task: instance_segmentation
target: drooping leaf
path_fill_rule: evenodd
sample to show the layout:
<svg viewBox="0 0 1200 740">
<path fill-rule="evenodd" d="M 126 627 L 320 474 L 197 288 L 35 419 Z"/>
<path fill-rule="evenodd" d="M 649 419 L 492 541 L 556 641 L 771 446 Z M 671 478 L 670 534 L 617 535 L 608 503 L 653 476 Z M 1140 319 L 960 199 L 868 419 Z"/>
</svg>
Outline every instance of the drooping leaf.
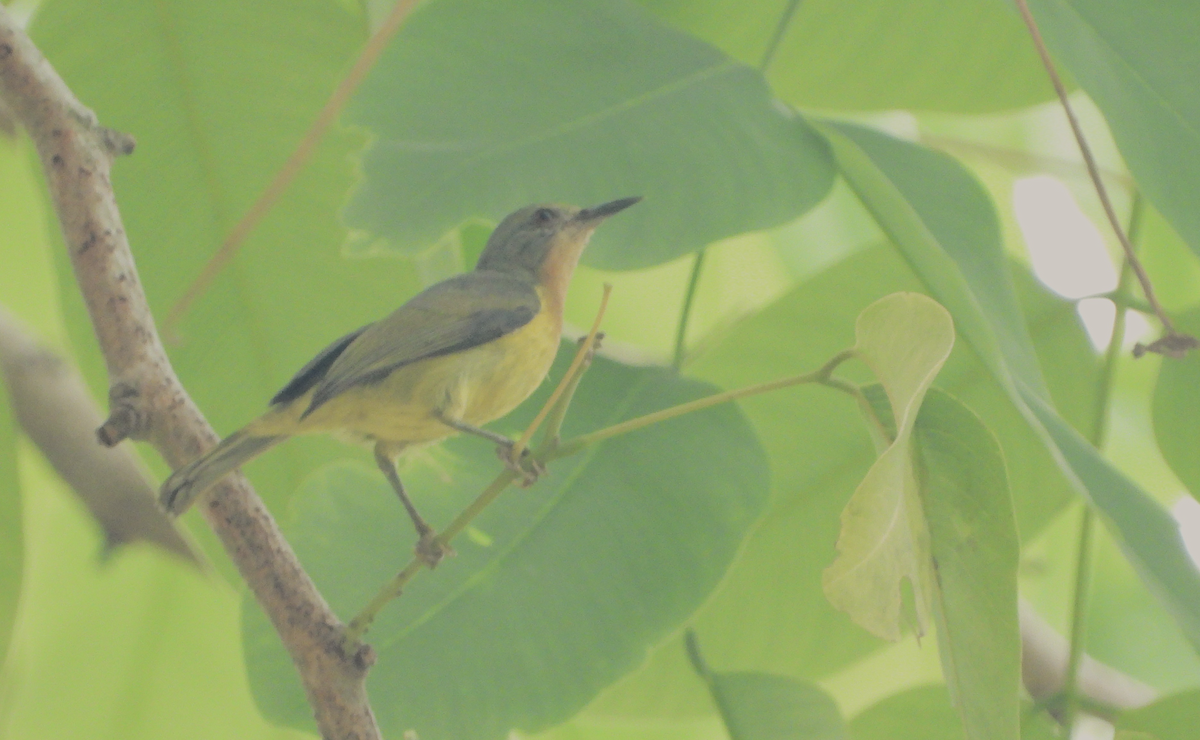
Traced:
<svg viewBox="0 0 1200 740">
<path fill-rule="evenodd" d="M 773 102 L 762 76 L 695 38 L 671 29 L 631 3 L 591 0 L 563 3 L 552 0 L 441 0 L 415 12 L 364 83 L 347 116 L 370 131 L 376 138 L 361 160 L 364 180 L 346 210 L 347 222 L 359 232 L 352 250 L 421 253 L 473 218 L 493 222 L 530 202 L 553 201 L 590 205 L 620 197 L 642 194 L 646 201 L 598 230 L 584 258 L 591 265 L 622 269 L 659 264 L 724 237 L 787 222 L 815 205 L 831 188 L 833 170 L 826 145 L 798 115 Z"/>
<path fill-rule="evenodd" d="M 948 157 L 857 126 L 841 124 L 820 127 L 830 140 L 841 172 L 932 293 L 953 314 L 956 326 L 1037 431 L 1078 491 L 1100 510 L 1140 575 L 1178 621 L 1192 645 L 1200 647 L 1200 575 L 1188 557 L 1174 519 L 1146 493 L 1104 459 L 1099 452 L 1064 421 L 1053 406 L 1012 291 L 993 212 L 978 184 Z M 985 216 L 984 221 L 963 218 L 968 213 Z"/>
<path fill-rule="evenodd" d="M 993 0 L 819 0 L 751 2 L 732 0 L 639 0 L 656 14 L 712 43 L 745 64 L 759 65 L 788 7 L 795 7 L 767 76 L 777 95 L 798 106 L 821 109 L 868 110 L 912 109 L 977 113 L 1030 106 L 1054 95 L 1022 23 L 1014 12 Z"/>
<path fill-rule="evenodd" d="M 455 545 L 459 554 L 417 580 L 381 614 L 368 637 L 380 657 L 367 682 L 383 734 L 398 736 L 411 727 L 423 738 L 502 738 L 512 728 L 535 731 L 566 720 L 606 686 L 638 665 L 649 649 L 689 616 L 716 585 L 767 500 L 766 459 L 751 429 L 735 407 L 723 406 L 646 428 L 551 464 L 549 472 L 533 489 L 506 492 Z M 294 521 L 285 529 L 307 569 L 336 610 L 348 620 L 408 559 L 415 536 L 382 475 L 356 465 L 336 464 L 311 477 L 293 502 Z M 599 359 L 585 377 L 567 418 L 566 435 L 590 430 L 709 393 L 713 387 L 653 369 L 634 369 Z M 476 438 L 451 440 L 427 462 L 414 460 L 401 473 L 419 508 L 434 525 L 445 523 L 500 471 L 492 446 Z M 247 601 L 244 634 L 252 687 L 266 716 L 298 728 L 312 725 L 294 670 L 264 616 Z M 502 432 L 519 432 L 551 390 L 547 387 L 499 426 Z M 572 352 L 563 352 L 551 377 L 560 376 Z"/>
<path fill-rule="evenodd" d="M 1020 734 L 1019 701 L 1020 693 L 1021 643 L 1017 612 L 1017 574 L 1020 552 L 1003 456 L 994 436 L 972 411 L 946 393 L 930 389 L 914 428 L 920 464 L 920 491 L 930 536 L 930 548 L 936 585 L 933 598 L 940 658 L 948 690 L 959 712 L 968 740 L 1016 740 Z"/>
<path fill-rule="evenodd" d="M 843 511 L 837 558 L 825 572 L 822 585 L 829 600 L 867 630 L 885 639 L 898 640 L 901 634 L 901 582 L 907 578 L 914 594 L 918 634 L 925 632 L 934 587 L 929 538 L 913 461 L 912 433 L 925 393 L 952 350 L 955 329 L 947 311 L 921 294 L 905 293 L 888 296 L 865 308 L 856 323 L 855 355 L 868 365 L 886 391 L 895 424 L 895 436 L 873 464 Z"/>
<path fill-rule="evenodd" d="M 1194 41 L 1200 34 L 1200 5 L 1189 0 L 1159 0 L 1138 6 L 1136 13 L 1120 0 L 1030 0 L 1029 4 L 1048 46 L 1100 108 L 1124 159 L 1142 191 L 1194 250 L 1200 255 L 1200 212 L 1195 206 L 1195 194 L 1200 187 L 1200 92 L 1195 84 L 1196 70 L 1200 68 L 1200 47 Z"/>
<path fill-rule="evenodd" d="M 1165 460 L 1194 497 L 1200 500 L 1200 435 L 1200 356 L 1193 352 L 1184 358 L 1165 360 L 1160 370 L 1153 401 L 1153 418 L 1155 437 Z M 1180 331 L 1193 334 L 1200 332 L 1200 311 L 1194 310 L 1174 318 Z"/>
<path fill-rule="evenodd" d="M 852 399 L 829 389 L 805 386 L 745 399 L 741 402 L 771 458 L 773 502 L 723 584 L 692 622 L 714 662 L 806 680 L 827 679 L 886 646 L 831 607 L 821 591 L 821 573 L 834 558 L 840 511 L 874 459 L 874 449 Z M 880 295 L 922 287 L 894 249 L 879 247 L 850 258 L 799 286 L 763 310 L 734 325 L 717 344 L 686 369 L 693 375 L 724 387 L 740 387 L 815 368 L 851 343 L 857 314 Z M 1040 438 L 964 342 L 958 342 L 936 383 L 978 412 L 1003 445 L 1021 536 L 1031 541 L 1075 495 Z M 679 638 L 655 650 L 649 664 L 605 693 L 572 726 L 582 723 L 667 726 L 674 722 L 687 727 L 712 711 L 704 689 L 692 680 Z M 1047 380 L 1061 408 L 1081 423 L 1088 423 L 1099 366 L 1072 304 L 1050 293 L 1022 266 L 1014 274 L 1036 347 L 1047 358 Z M 868 691 L 882 693 L 912 684 L 906 673 L 877 672 Z M 842 365 L 837 374 L 857 382 L 871 382 L 870 374 L 859 362 Z"/>
</svg>

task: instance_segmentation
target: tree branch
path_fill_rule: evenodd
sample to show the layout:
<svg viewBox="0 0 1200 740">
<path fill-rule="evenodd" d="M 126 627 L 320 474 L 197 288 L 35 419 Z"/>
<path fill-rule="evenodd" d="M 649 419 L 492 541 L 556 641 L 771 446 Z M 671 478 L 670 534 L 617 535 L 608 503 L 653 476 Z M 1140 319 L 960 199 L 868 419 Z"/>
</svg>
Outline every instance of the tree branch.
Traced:
<svg viewBox="0 0 1200 740">
<path fill-rule="evenodd" d="M 133 452 L 125 445 L 109 449 L 96 444 L 94 431 L 103 419 L 79 375 L 64 358 L 37 343 L 15 317 L 0 306 L 0 368 L 10 396 L 15 415 L 25 433 L 80 498 L 103 529 L 108 550 L 135 540 L 147 541 L 197 565 L 204 561 L 156 504 L 156 493 Z"/>
<path fill-rule="evenodd" d="M 110 416 L 97 433 L 110 446 L 127 437 L 150 441 L 170 464 L 178 467 L 214 444 L 218 438 L 179 382 L 167 358 L 142 289 L 109 178 L 113 157 L 133 151 L 133 139 L 100 126 L 94 114 L 80 103 L 4 7 L 0 5 L 0 94 L 36 144 L 77 280 L 89 312 L 110 377 Z M 364 680 L 375 654 L 365 645 L 349 656 L 341 650 L 342 625 L 302 568 L 265 507 L 243 477 L 235 476 L 218 486 L 201 509 L 278 632 L 298 670 L 321 731 L 326 738 L 380 738 L 367 698 Z"/>
</svg>

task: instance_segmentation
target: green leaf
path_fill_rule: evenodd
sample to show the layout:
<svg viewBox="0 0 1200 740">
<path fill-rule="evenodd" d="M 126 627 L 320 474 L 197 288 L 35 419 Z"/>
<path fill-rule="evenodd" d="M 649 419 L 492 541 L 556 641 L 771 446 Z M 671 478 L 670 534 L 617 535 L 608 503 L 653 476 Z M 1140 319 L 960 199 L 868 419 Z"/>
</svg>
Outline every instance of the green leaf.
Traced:
<svg viewBox="0 0 1200 740">
<path fill-rule="evenodd" d="M 1192 740 L 1196 735 L 1197 727 L 1200 727 L 1200 691 L 1190 691 L 1163 698 L 1147 706 L 1125 712 L 1118 716 L 1115 724 L 1118 731 L 1146 733 L 1157 740 Z"/>
<path fill-rule="evenodd" d="M 915 435 L 921 468 L 921 496 L 929 531 L 931 555 L 937 587 L 934 591 L 934 609 L 943 674 L 969 740 L 1015 740 L 1021 734 L 1019 713 L 1021 644 L 1017 613 L 1017 574 L 1020 552 L 1003 457 L 995 437 L 972 411 L 949 395 L 931 388 L 917 419 Z"/>
<path fill-rule="evenodd" d="M 1105 515 L 1105 519 L 1142 578 L 1178 621 L 1192 645 L 1200 648 L 1200 576 L 1184 549 L 1175 521 L 1149 496 L 1103 458 L 1098 451 L 1065 422 L 1052 405 L 1013 292 L 991 206 L 978 184 L 950 158 L 854 125 L 823 125 L 821 129 L 830 138 L 841 172 L 932 293 L 953 314 L 957 331 L 966 339 L 1038 432 L 1078 491 Z"/>
<path fill-rule="evenodd" d="M 1030 0 L 1029 5 L 1050 49 L 1067 66 L 1104 115 L 1122 155 L 1142 191 L 1199 255 L 1200 251 L 1200 212 L 1195 205 L 1195 194 L 1200 188 L 1200 92 L 1195 84 L 1196 70 L 1200 68 L 1200 5 L 1190 0 L 1164 0 L 1139 6 L 1136 13 L 1120 0 Z"/>
<path fill-rule="evenodd" d="M 1155 388 L 1153 402 L 1153 419 L 1155 438 L 1166 462 L 1195 498 L 1200 498 L 1200 442 L 1200 356 L 1194 352 L 1181 359 L 1167 359 L 1163 361 Z M 1200 310 L 1193 310 L 1174 318 L 1180 331 L 1195 335 L 1200 332 Z"/>
<path fill-rule="evenodd" d="M 753 672 L 718 672 L 711 675 L 711 691 L 727 727 L 731 740 L 848 740 L 847 728 L 833 699 L 816 685 L 782 676 Z"/>
<path fill-rule="evenodd" d="M 17 427 L 9 402 L 8 394 L 0 376 L 0 670 L 4 666 L 21 593 L 24 556 L 24 534 L 21 490 L 17 466 Z"/>
<path fill-rule="evenodd" d="M 507 492 L 455 546 L 459 554 L 417 580 L 381 614 L 368 637 L 380 657 L 367 682 L 383 734 L 397 737 L 411 727 L 423 738 L 502 738 L 512 727 L 532 732 L 566 720 L 605 687 L 640 664 L 646 653 L 699 606 L 728 568 L 746 532 L 767 503 L 768 479 L 765 455 L 741 413 L 730 404 L 642 429 L 555 463 L 533 489 Z M 311 476 L 293 502 L 293 521 L 284 529 L 312 577 L 338 613 L 349 618 L 408 560 L 416 537 L 381 474 L 357 465 L 337 464 Z M 585 377 L 568 416 L 565 435 L 587 431 L 710 393 L 714 387 L 654 369 L 635 369 L 599 359 Z M 419 508 L 436 525 L 448 521 L 501 470 L 491 444 L 459 437 L 431 451 L 432 461 L 411 460 L 401 473 Z M 244 613 L 244 637 L 252 687 L 266 716 L 290 726 L 311 727 L 311 717 L 292 667 L 265 617 L 247 600 Z M 519 432 L 550 392 L 549 384 L 499 426 L 498 431 Z M 551 377 L 559 377 L 574 350 L 564 350 Z"/>
<path fill-rule="evenodd" d="M 140 277 L 155 315 L 163 318 L 298 143 L 364 39 L 363 21 L 329 0 L 214 1 L 163 4 L 154 0 L 48 0 L 40 5 L 31 30 L 37 43 L 80 99 L 95 110 L 103 123 L 136 136 L 137 153 L 114 162 L 113 179 Z M 336 214 L 353 180 L 348 154 L 361 145 L 362 137 L 331 131 L 304 170 L 242 246 L 237 256 L 185 317 L 168 347 L 174 369 L 217 430 L 225 435 L 265 410 L 266 402 L 300 366 L 332 339 L 388 312 L 420 286 L 410 267 L 346 260 L 336 252 L 346 236 Z M 321 462 L 346 453 L 344 446 L 326 438 L 296 440 L 253 464 L 248 472 L 270 507 L 278 511 L 300 478 Z M 97 398 L 107 398 L 107 375 L 58 233 L 54 228 L 61 295 L 76 354 Z M 203 525 L 195 528 L 219 562 L 224 559 L 214 538 Z"/>
<path fill-rule="evenodd" d="M 639 0 L 656 14 L 709 42 L 746 64 L 759 66 L 788 7 L 796 6 L 767 76 L 777 94 L 798 106 L 823 109 L 868 110 L 911 109 L 977 113 L 1029 106 L 1053 98 L 1053 91 L 1018 15 L 994 0 L 819 0 L 752 2 L 729 0 Z"/>
<path fill-rule="evenodd" d="M 594 0 L 563 3 L 552 0 L 444 0 L 421 7 L 406 24 L 362 86 L 347 116 L 376 136 L 361 162 L 365 179 L 346 210 L 346 221 L 360 232 L 352 249 L 421 253 L 473 218 L 494 222 L 529 202 L 556 201 L 590 205 L 622 196 L 643 195 L 645 202 L 598 230 L 584 260 L 590 264 L 619 270 L 659 264 L 725 237 L 788 222 L 818 203 L 832 186 L 833 170 L 827 147 L 800 116 L 773 102 L 762 76 L 690 36 L 668 28 L 631 3 Z"/>
<path fill-rule="evenodd" d="M 839 555 L 823 576 L 823 590 L 834 606 L 848 613 L 858 625 L 885 639 L 898 640 L 901 635 L 901 581 L 907 578 L 914 593 L 918 635 L 925 632 L 934 585 L 929 540 L 912 454 L 912 430 L 926 392 L 949 355 L 954 343 L 954 326 L 946 310 L 922 294 L 904 293 L 885 297 L 863 310 L 856 324 L 855 355 L 870 367 L 887 393 L 896 427 L 894 438 L 872 466 L 842 512 L 842 526 L 837 545 Z"/>
</svg>

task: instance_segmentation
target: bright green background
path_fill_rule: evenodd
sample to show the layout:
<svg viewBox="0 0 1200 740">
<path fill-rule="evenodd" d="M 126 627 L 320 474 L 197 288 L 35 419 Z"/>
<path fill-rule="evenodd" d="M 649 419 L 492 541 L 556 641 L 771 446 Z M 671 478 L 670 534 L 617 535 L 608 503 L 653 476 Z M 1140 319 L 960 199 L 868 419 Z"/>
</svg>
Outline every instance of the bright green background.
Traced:
<svg viewBox="0 0 1200 740">
<path fill-rule="evenodd" d="M 1197 361 L 1118 358 L 1110 402 L 1098 409 L 1100 362 L 1071 303 L 1037 282 L 1012 213 L 1012 186 L 1019 177 L 1046 171 L 1066 181 L 1088 218 L 1104 224 L 1026 32 L 1005 0 L 803 0 L 763 74 L 763 60 L 789 0 L 587 0 L 430 0 L 410 19 L 299 178 L 167 339 L 174 367 L 220 433 L 234 431 L 319 347 L 475 260 L 492 222 L 531 199 L 588 203 L 639 193 L 647 200 L 597 232 L 565 310 L 572 328 L 590 324 L 605 280 L 616 285 L 605 323 L 607 354 L 587 376 L 568 429 L 586 430 L 671 400 L 809 371 L 854 342 L 854 321 L 865 306 L 896 290 L 926 293 L 950 310 L 958 338 L 924 413 L 945 433 L 915 437 L 954 516 L 930 519 L 934 555 L 979 543 L 943 573 L 944 613 L 931 639 L 885 644 L 826 601 L 820 577 L 835 557 L 840 511 L 874 460 L 874 446 L 854 400 L 822 387 L 790 388 L 611 442 L 593 457 L 559 461 L 534 489 L 507 493 L 458 544 L 459 557 L 418 578 L 369 635 L 382 657 L 371 676 L 372 699 L 390 738 L 415 724 L 424 737 L 503 737 L 509 727 L 543 730 L 545 740 L 693 740 L 728 737 L 707 685 L 687 664 L 680 630 L 694 627 L 749 740 L 795 721 L 793 709 L 832 697 L 853 738 L 1013 737 L 1013 584 L 1056 629 L 1067 630 L 1079 505 L 1085 498 L 1101 509 L 1087 645 L 1093 655 L 1166 693 L 1200 687 L 1200 587 L 1166 510 L 1200 484 L 1195 462 Z M 184 518 L 215 565 L 202 574 L 141 546 L 100 558 L 102 539 L 84 509 L 0 416 L 0 738 L 300 738 L 307 713 L 286 664 L 214 538 L 195 514 Z M 144 286 L 160 321 L 292 150 L 366 39 L 370 24 L 356 3 L 327 0 L 258 3 L 43 0 L 31 33 L 72 88 L 107 124 L 136 135 L 137 153 L 116 163 L 112 176 Z M 1118 0 L 1030 0 L 1106 170 L 1123 219 L 1136 186 L 1146 199 L 1139 249 L 1180 328 L 1200 331 L 1200 231 L 1194 207 L 1200 161 L 1200 101 L 1194 81 L 1200 16 L 1188 0 L 1155 0 L 1132 11 Z M 394 501 L 359 449 L 328 439 L 291 440 L 247 470 L 342 616 L 347 618 L 404 559 L 411 543 Z M 80 365 L 99 400 L 107 381 L 27 140 L 0 138 L 0 301 Z M 458 439 L 409 459 L 403 473 L 429 517 L 443 523 L 499 468 L 487 444 Z M 1194 727 L 1187 701 L 1167 699 L 1120 723 L 1170 739 L 1173 727 Z M 706 251 L 688 326 L 682 377 L 667 370 L 696 249 Z M 527 405 L 495 428 L 511 434 L 536 408 Z M 1088 445 L 1102 413 L 1111 429 L 1100 452 Z M 855 360 L 838 373 L 863 384 L 875 378 Z M 1046 737 L 1044 716 L 1024 728 L 1025 737 Z M 1016 533 L 1003 519 L 1010 497 Z"/>
</svg>

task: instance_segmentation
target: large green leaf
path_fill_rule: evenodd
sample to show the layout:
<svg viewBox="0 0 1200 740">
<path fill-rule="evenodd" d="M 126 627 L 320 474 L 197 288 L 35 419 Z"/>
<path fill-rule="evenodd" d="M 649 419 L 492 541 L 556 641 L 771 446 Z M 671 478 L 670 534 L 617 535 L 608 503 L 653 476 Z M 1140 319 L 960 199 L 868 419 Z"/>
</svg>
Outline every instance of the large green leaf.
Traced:
<svg viewBox="0 0 1200 740">
<path fill-rule="evenodd" d="M 1200 212 L 1194 204 L 1200 186 L 1200 90 L 1196 85 L 1196 70 L 1200 68 L 1200 5 L 1190 0 L 1155 0 L 1132 7 L 1121 0 L 1030 0 L 1029 4 L 1049 47 L 1074 75 L 1102 111 L 1123 156 L 1141 189 L 1195 251 L 1200 254 Z"/>
<path fill-rule="evenodd" d="M 937 585 L 933 596 L 943 674 L 969 740 L 1016 740 L 1020 733 L 1019 711 L 1021 647 L 1017 613 L 1017 574 L 1020 552 L 1003 457 L 994 436 L 973 412 L 947 394 L 931 389 L 917 419 L 915 435 L 921 467 L 921 497 L 928 527 L 933 568 Z"/>
<path fill-rule="evenodd" d="M 1200 499 L 1200 430 L 1200 356 L 1194 352 L 1182 359 L 1172 359 L 1163 362 L 1155 388 L 1153 404 L 1153 418 L 1155 437 L 1165 460 L 1194 497 Z M 1194 310 L 1175 319 L 1181 331 L 1195 334 L 1200 333 L 1200 311 Z"/>
<path fill-rule="evenodd" d="M 593 265 L 624 269 L 661 263 L 724 237 L 787 222 L 817 203 L 831 188 L 833 171 L 827 148 L 800 116 L 773 102 L 762 76 L 694 38 L 671 29 L 624 0 L 504 0 L 441 0 L 418 9 L 395 39 L 357 95 L 347 118 L 371 131 L 376 139 L 361 160 L 365 179 L 346 210 L 348 224 L 364 232 L 351 248 L 416 253 L 427 249 L 470 219 L 496 220 L 529 202 L 556 201 L 588 205 L 623 196 L 643 195 L 647 201 L 598 230 L 584 260 Z"/>
<path fill-rule="evenodd" d="M 1200 725 L 1200 691 L 1192 691 L 1166 697 L 1147 706 L 1123 713 L 1118 717 L 1115 723 L 1118 733 L 1117 737 L 1122 738 L 1121 732 L 1137 733 L 1145 733 L 1156 740 L 1190 740 L 1195 737 L 1197 730 Z"/>
<path fill-rule="evenodd" d="M 414 727 L 422 738 L 501 738 L 511 729 L 538 730 L 566 720 L 607 685 L 639 665 L 647 651 L 698 607 L 727 569 L 744 536 L 767 502 L 766 456 L 737 408 L 723 406 L 631 433 L 556 463 L 533 489 L 511 492 L 489 508 L 457 546 L 458 554 L 412 584 L 377 620 L 369 637 L 380 658 L 367 680 L 376 716 L 389 737 Z M 413 543 L 412 528 L 380 474 L 355 465 L 336 464 L 311 477 L 293 502 L 293 521 L 285 529 L 308 570 L 336 610 L 348 619 L 408 559 Z M 566 434 L 589 430 L 712 392 L 712 386 L 651 369 L 635 369 L 599 359 L 585 377 L 567 419 Z M 500 469 L 490 444 L 462 438 L 449 441 L 432 462 L 413 461 L 402 473 L 420 508 L 434 524 L 449 521 Z M 266 716 L 292 726 L 311 727 L 311 716 L 290 663 L 265 617 L 247 600 L 244 621 L 246 651 L 253 689 Z M 518 431 L 551 390 L 547 387 L 500 425 L 504 432 Z M 571 353 L 563 352 L 551 377 L 560 376 Z"/>
<path fill-rule="evenodd" d="M 788 7 L 796 6 L 767 76 L 777 94 L 798 106 L 827 109 L 884 110 L 898 108 L 976 113 L 1028 106 L 1052 98 L 1053 92 L 1025 30 L 1016 14 L 994 0 L 823 0 L 739 2 L 735 0 L 639 0 L 656 14 L 712 43 L 743 63 L 759 65 Z"/>
<path fill-rule="evenodd" d="M 99 4 L 85 0 L 48 0 L 40 5 L 32 30 L 36 41 L 81 100 L 95 109 L 102 122 L 135 135 L 137 152 L 114 163 L 113 179 L 127 232 L 152 309 L 163 318 L 298 142 L 364 37 L 363 21 L 329 0 L 169 3 L 146 0 L 116 0 Z M 346 237 L 336 212 L 353 180 L 348 155 L 362 140 L 334 131 L 327 135 L 308 166 L 242 247 L 237 256 L 176 329 L 180 339 L 167 345 L 176 371 L 218 431 L 226 434 L 265 410 L 266 400 L 313 354 L 331 340 L 391 310 L 419 286 L 411 268 L 393 261 L 383 265 L 343 259 L 336 251 Z M 287 445 L 250 467 L 251 476 L 271 508 L 278 508 L 306 472 L 345 448 L 329 439 L 306 439 Z M 106 397 L 107 378 L 61 242 L 55 250 L 68 326 L 83 369 L 98 398 Z M 213 538 L 202 528 L 202 535 L 215 551 Z"/>
<path fill-rule="evenodd" d="M 902 580 L 908 581 L 913 593 L 918 635 L 925 632 L 935 588 L 928 529 L 913 461 L 912 434 L 925 394 L 950 353 L 954 342 L 954 326 L 947 311 L 924 295 L 903 292 L 882 298 L 864 309 L 856 323 L 855 355 L 869 366 L 885 390 L 896 429 L 892 439 L 881 452 L 841 513 L 842 524 L 837 544 L 838 557 L 825 572 L 821 583 L 829 600 L 867 630 L 885 639 L 898 640 L 901 634 Z"/>
<path fill-rule="evenodd" d="M 951 158 L 861 127 L 839 124 L 821 128 L 830 138 L 841 172 L 935 297 L 952 312 L 958 332 L 969 341 L 1001 385 L 1038 431 L 1078 491 L 1100 510 L 1138 572 L 1174 616 L 1193 646 L 1200 647 L 1200 576 L 1185 550 L 1175 522 L 1152 498 L 1110 464 L 1055 411 L 1012 290 L 994 213 L 980 186 Z"/>
<path fill-rule="evenodd" d="M 13 417 L 7 392 L 0 377 L 0 668 L 4 667 L 21 592 L 24 556 L 24 533 L 20 483 L 18 478 L 16 448 L 17 436 L 16 421 Z"/>
<path fill-rule="evenodd" d="M 832 608 L 820 589 L 822 572 L 834 558 L 840 511 L 874 458 L 874 449 L 851 399 L 823 388 L 801 387 L 743 400 L 742 404 L 770 454 L 774 494 L 772 505 L 723 585 L 693 621 L 713 662 L 810 680 L 828 677 L 885 645 Z M 814 368 L 851 343 L 857 313 L 881 295 L 920 288 L 920 284 L 893 249 L 877 248 L 855 256 L 799 286 L 762 311 L 733 326 L 716 346 L 688 368 L 690 373 L 725 387 L 738 387 Z M 958 342 L 937 383 L 971 406 L 997 435 L 1005 453 L 1022 537 L 1032 538 L 1074 495 L 1044 444 L 964 342 Z M 1049 293 L 1023 268 L 1017 282 L 1037 348 L 1057 361 L 1047 364 L 1047 379 L 1060 406 L 1085 423 L 1092 408 L 1098 364 L 1071 304 Z M 605 694 L 586 714 L 590 722 L 634 722 L 642 718 L 692 722 L 712 711 L 708 699 L 691 676 L 678 639 L 656 650 L 646 667 Z M 872 378 L 858 363 L 847 363 L 838 373 L 865 383 Z M 873 691 L 888 692 L 898 677 L 872 672 Z"/>
</svg>

